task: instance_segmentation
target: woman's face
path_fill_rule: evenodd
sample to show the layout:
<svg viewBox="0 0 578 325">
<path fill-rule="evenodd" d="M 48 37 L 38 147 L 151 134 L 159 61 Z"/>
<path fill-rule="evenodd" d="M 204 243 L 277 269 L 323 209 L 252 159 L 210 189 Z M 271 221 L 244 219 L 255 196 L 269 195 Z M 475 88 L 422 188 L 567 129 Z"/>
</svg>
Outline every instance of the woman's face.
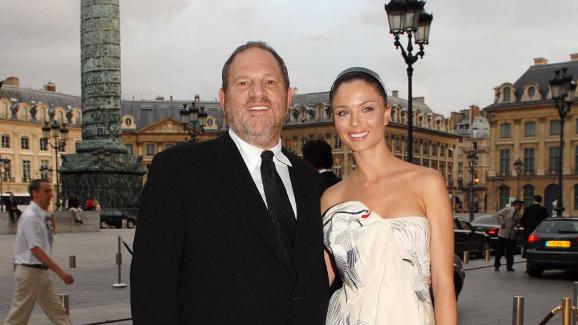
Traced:
<svg viewBox="0 0 578 325">
<path fill-rule="evenodd" d="M 384 132 L 390 116 L 390 109 L 385 104 L 383 99 L 375 88 L 364 80 L 357 79 L 342 83 L 338 88 L 335 94 L 332 102 L 334 122 L 338 133 L 341 139 L 352 151 L 357 152 L 366 150 L 375 147 L 380 141 L 384 141 Z"/>
</svg>

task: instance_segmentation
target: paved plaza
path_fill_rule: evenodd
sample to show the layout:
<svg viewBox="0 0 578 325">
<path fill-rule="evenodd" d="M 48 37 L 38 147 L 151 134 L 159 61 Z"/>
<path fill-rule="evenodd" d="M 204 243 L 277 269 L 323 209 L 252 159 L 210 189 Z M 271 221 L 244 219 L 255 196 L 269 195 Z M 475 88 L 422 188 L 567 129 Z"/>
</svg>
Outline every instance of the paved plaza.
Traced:
<svg viewBox="0 0 578 325">
<path fill-rule="evenodd" d="M 131 248 L 135 230 L 123 229 L 107 229 L 99 232 L 85 233 L 66 233 L 58 235 L 54 247 L 53 256 L 58 263 L 75 277 L 75 284 L 66 287 L 53 273 L 52 278 L 59 292 L 68 294 L 70 298 L 71 317 L 74 323 L 81 325 L 111 323 L 123 325 L 132 324 L 131 320 L 117 321 L 130 318 L 129 289 L 113 289 L 112 284 L 117 282 L 117 268 L 115 262 L 115 255 L 117 251 L 117 239 L 120 235 Z M 526 264 L 516 255 L 516 272 L 493 272 L 492 262 L 486 262 L 482 259 L 471 260 L 466 266 L 466 282 L 458 303 L 461 325 L 504 324 L 511 323 L 512 307 L 512 296 L 517 295 L 526 296 L 526 309 L 525 314 L 526 324 L 537 324 L 547 313 L 553 307 L 560 302 L 561 297 L 571 295 L 573 281 L 577 281 L 576 274 L 564 272 L 547 272 L 542 279 L 531 278 L 524 272 Z M 15 235 L 0 235 L 0 325 L 9 311 L 14 284 L 12 264 Z M 129 285 L 129 272 L 131 256 L 122 245 L 123 262 L 122 271 L 122 280 Z M 40 308 L 36 307 L 29 325 L 44 325 L 50 323 Z M 69 258 L 72 254 L 76 256 L 77 269 L 69 269 Z M 561 323 L 558 316 L 549 322 L 555 324 Z"/>
</svg>

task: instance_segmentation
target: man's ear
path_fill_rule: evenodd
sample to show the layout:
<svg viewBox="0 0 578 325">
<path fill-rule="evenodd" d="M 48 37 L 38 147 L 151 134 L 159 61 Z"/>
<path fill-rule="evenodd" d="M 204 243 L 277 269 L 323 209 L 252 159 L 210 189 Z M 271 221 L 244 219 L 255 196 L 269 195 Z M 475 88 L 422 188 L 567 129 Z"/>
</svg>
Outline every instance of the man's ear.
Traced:
<svg viewBox="0 0 578 325">
<path fill-rule="evenodd" d="M 226 111 L 226 95 L 222 87 L 221 89 L 220 87 L 219 92 L 219 100 L 221 108 L 223 111 L 224 114 Z"/>
<path fill-rule="evenodd" d="M 291 106 L 294 93 L 294 89 L 290 87 L 288 87 L 287 94 L 287 111 L 288 113 Z"/>
</svg>

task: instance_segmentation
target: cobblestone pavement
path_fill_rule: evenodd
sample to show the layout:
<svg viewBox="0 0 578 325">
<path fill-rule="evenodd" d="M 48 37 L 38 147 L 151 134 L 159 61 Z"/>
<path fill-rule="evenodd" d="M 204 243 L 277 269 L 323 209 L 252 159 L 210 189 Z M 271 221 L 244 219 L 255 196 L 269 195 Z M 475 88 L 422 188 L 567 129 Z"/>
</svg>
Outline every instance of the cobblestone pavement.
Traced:
<svg viewBox="0 0 578 325">
<path fill-rule="evenodd" d="M 71 318 L 75 324 L 84 325 L 130 318 L 130 306 L 129 289 L 113 289 L 112 284 L 117 282 L 117 268 L 115 262 L 115 255 L 117 251 L 117 237 L 121 236 L 131 247 L 135 230 L 123 229 L 108 229 L 95 233 L 59 234 L 54 247 L 53 256 L 60 265 L 73 274 L 76 283 L 66 287 L 54 274 L 52 278 L 60 293 L 68 293 L 70 298 Z M 516 255 L 516 272 L 494 272 L 491 262 L 486 262 L 482 259 L 474 259 L 464 266 L 466 270 L 466 281 L 458 302 L 460 325 L 510 324 L 512 320 L 512 296 L 521 295 L 526 297 L 525 314 L 526 324 L 538 324 L 551 308 L 559 304 L 562 297 L 572 295 L 572 281 L 578 281 L 578 274 L 566 272 L 549 271 L 540 279 L 530 278 L 525 272 L 525 263 Z M 12 266 L 14 239 L 15 235 L 0 235 L 0 325 L 7 314 L 10 306 L 14 283 Z M 123 262 L 122 271 L 122 281 L 130 285 L 128 275 L 131 257 L 122 245 Z M 36 306 L 29 324 L 34 325 L 50 324 L 47 318 L 40 309 Z M 69 258 L 72 254 L 76 256 L 77 268 L 69 269 Z M 560 317 L 557 316 L 549 322 L 554 325 L 560 323 Z M 132 321 L 113 322 L 118 325 L 129 325 Z"/>
</svg>

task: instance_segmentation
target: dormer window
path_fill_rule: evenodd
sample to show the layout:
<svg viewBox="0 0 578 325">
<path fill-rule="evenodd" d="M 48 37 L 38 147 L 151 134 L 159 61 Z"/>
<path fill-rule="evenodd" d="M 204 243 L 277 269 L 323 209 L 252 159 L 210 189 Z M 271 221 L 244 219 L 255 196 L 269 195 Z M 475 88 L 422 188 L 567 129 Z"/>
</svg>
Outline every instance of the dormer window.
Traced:
<svg viewBox="0 0 578 325">
<path fill-rule="evenodd" d="M 511 88 L 509 87 L 504 87 L 503 90 L 503 101 L 506 102 L 510 102 L 511 98 Z"/>
<path fill-rule="evenodd" d="M 536 91 L 535 87 L 530 87 L 527 89 L 527 93 L 530 98 L 534 97 L 534 96 L 536 92 Z"/>
</svg>

